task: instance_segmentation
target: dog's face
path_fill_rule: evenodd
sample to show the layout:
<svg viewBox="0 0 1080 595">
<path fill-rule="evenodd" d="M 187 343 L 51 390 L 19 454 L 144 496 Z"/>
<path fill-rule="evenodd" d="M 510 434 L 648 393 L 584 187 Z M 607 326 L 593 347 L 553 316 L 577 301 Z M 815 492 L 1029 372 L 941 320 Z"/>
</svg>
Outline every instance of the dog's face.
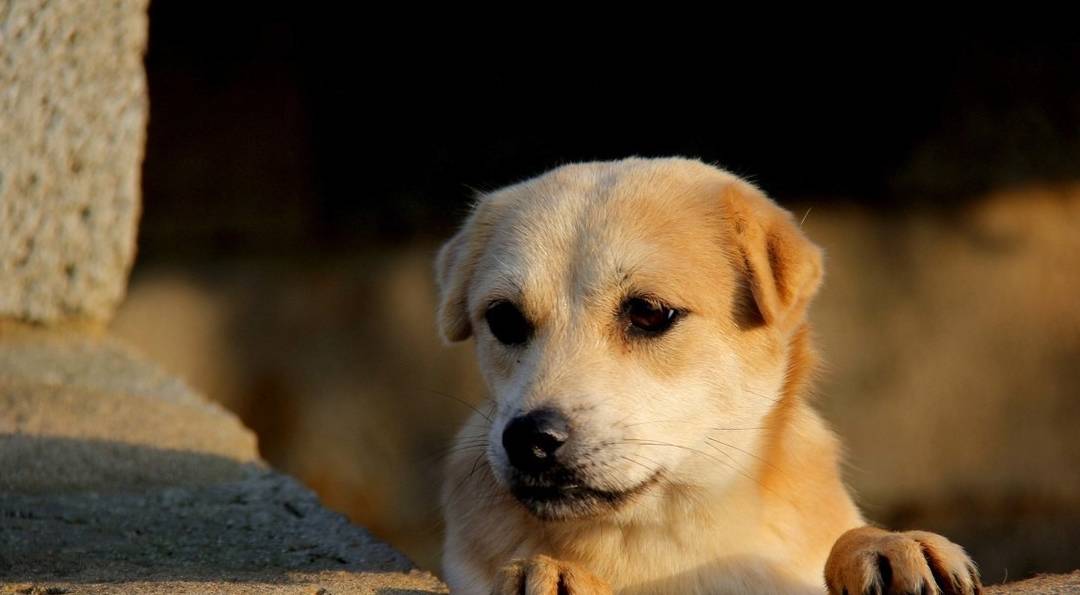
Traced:
<svg viewBox="0 0 1080 595">
<path fill-rule="evenodd" d="M 496 405 L 488 436 L 486 458 L 500 484 L 540 519 L 561 519 L 608 514 L 633 508 L 661 488 L 722 483 L 751 470 L 766 415 L 775 407 L 785 374 L 788 339 L 799 326 L 821 276 L 820 252 L 803 237 L 791 217 L 746 182 L 693 160 L 635 160 L 565 166 L 540 177 L 482 197 L 461 231 L 442 248 L 437 265 L 441 296 L 439 323 L 444 337 L 455 342 L 474 335 L 481 369 Z"/>
</svg>

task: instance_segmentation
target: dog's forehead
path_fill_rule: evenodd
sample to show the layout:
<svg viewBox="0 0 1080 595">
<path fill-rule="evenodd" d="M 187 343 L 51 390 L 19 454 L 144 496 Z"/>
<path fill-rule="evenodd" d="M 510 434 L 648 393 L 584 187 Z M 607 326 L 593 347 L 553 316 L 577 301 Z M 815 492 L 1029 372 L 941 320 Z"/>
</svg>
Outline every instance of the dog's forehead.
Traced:
<svg viewBox="0 0 1080 595">
<path fill-rule="evenodd" d="M 634 285 L 637 290 L 692 293 L 701 282 L 702 271 L 714 268 L 723 254 L 723 227 L 720 223 L 719 190 L 731 179 L 731 175 L 698 162 L 676 160 L 633 160 L 566 166 L 519 185 L 508 188 L 490 197 L 501 206 L 488 247 L 482 258 L 477 292 L 538 301 L 557 300 L 568 295 L 582 297 L 611 290 L 614 285 Z M 685 294 L 671 299 L 691 299 Z"/>
</svg>

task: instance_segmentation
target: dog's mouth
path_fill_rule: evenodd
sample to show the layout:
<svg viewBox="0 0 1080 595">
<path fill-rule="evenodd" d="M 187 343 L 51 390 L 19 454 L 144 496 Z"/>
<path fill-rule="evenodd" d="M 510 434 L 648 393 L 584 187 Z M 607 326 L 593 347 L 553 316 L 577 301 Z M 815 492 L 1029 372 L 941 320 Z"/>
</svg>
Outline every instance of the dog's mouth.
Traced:
<svg viewBox="0 0 1080 595">
<path fill-rule="evenodd" d="M 570 480 L 548 483 L 520 481 L 512 483 L 510 490 L 514 497 L 534 515 L 543 520 L 562 520 L 592 516 L 616 510 L 623 507 L 658 483 L 662 477 L 662 471 L 657 471 L 644 481 L 630 488 L 622 490 L 608 490 L 591 487 L 584 483 Z"/>
</svg>

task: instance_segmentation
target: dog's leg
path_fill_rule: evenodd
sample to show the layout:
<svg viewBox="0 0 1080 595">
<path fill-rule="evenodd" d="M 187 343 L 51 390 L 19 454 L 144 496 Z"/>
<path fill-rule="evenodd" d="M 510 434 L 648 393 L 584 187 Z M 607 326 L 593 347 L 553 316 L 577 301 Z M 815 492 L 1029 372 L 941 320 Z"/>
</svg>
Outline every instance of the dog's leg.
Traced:
<svg viewBox="0 0 1080 595">
<path fill-rule="evenodd" d="M 578 565 L 559 561 L 543 555 L 537 555 L 527 560 L 521 559 L 513 561 L 501 569 L 496 577 L 492 595 L 612 595 L 612 590 L 606 583 Z"/>
<path fill-rule="evenodd" d="M 832 595 L 893 594 L 977 595 L 983 593 L 977 569 L 963 549 L 958 545 L 937 534 L 922 531 L 892 532 L 872 527 L 861 527 L 844 533 L 833 546 L 825 568 L 826 585 Z"/>
</svg>

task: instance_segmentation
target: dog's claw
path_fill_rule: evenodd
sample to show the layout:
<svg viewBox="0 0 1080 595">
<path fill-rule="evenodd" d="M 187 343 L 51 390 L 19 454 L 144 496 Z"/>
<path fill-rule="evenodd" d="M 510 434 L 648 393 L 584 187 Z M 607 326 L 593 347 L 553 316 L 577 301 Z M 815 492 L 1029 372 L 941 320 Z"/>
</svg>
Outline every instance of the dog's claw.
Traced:
<svg viewBox="0 0 1080 595">
<path fill-rule="evenodd" d="M 974 565 L 961 547 L 934 533 L 916 531 L 893 533 L 870 527 L 864 527 L 846 532 L 835 544 L 826 565 L 825 579 L 830 593 L 834 595 L 853 593 L 884 595 L 981 595 L 982 588 L 978 573 Z"/>
<path fill-rule="evenodd" d="M 500 569 L 496 577 L 492 595 L 612 595 L 612 590 L 607 584 L 578 565 L 559 561 L 547 556 L 539 555 L 526 560 L 522 559 L 515 560 Z"/>
</svg>

